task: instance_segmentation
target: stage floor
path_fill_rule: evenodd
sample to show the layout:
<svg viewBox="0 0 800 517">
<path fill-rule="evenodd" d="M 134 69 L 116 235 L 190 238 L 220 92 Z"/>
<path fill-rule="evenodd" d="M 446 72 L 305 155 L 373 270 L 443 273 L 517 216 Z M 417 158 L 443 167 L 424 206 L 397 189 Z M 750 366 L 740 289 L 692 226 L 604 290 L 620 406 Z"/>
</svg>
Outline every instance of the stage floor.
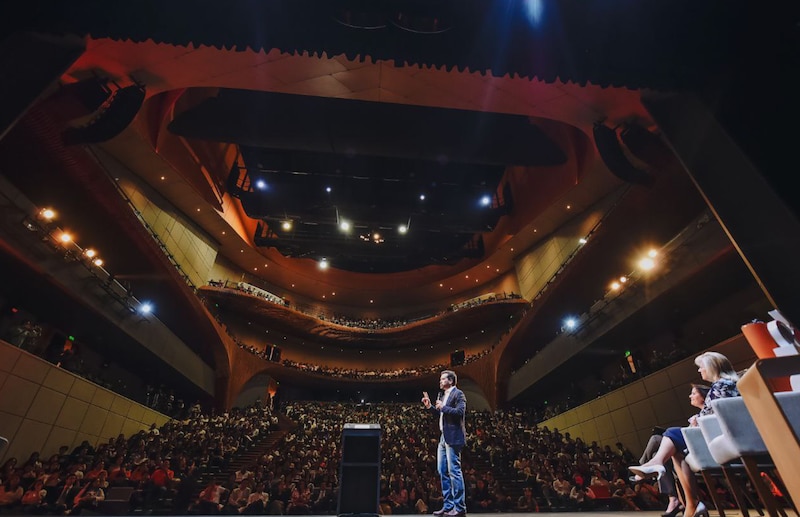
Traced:
<svg viewBox="0 0 800 517">
<path fill-rule="evenodd" d="M 564 517 L 586 517 L 587 515 L 594 514 L 598 517 L 633 517 L 637 516 L 646 517 L 661 517 L 662 511 L 604 511 L 555 512 L 523 513 L 510 512 L 512 513 L 467 513 L 467 517 L 497 517 L 501 516 L 516 517 L 540 517 L 546 515 Z M 725 512 L 726 517 L 740 517 L 742 514 L 738 510 L 726 509 Z M 425 517 L 420 514 L 409 514 L 407 515 L 395 514 L 387 517 Z M 710 510 L 711 517 L 719 516 L 715 510 Z M 334 516 L 314 515 L 309 517 L 336 517 Z M 787 513 L 791 516 L 794 513 L 787 509 Z M 755 509 L 751 511 L 755 514 Z M 428 517 L 433 517 L 429 513 Z"/>
</svg>

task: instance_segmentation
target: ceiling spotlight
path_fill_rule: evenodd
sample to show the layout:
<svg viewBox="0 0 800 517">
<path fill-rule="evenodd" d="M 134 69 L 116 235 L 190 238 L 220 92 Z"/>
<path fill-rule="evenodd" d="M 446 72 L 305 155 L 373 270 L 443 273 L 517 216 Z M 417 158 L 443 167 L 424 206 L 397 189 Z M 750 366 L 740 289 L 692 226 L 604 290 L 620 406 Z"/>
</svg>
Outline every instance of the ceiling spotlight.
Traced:
<svg viewBox="0 0 800 517">
<path fill-rule="evenodd" d="M 574 329 L 577 323 L 575 319 L 571 317 L 567 318 L 564 322 L 566 328 L 572 330 L 570 329 Z"/>
<path fill-rule="evenodd" d="M 648 251 L 648 257 L 653 258 L 655 258 L 658 254 L 658 252 L 654 249 L 652 249 Z"/>
<path fill-rule="evenodd" d="M 84 252 L 85 256 L 91 259 L 95 257 L 97 253 L 96 252 L 95 250 L 91 249 L 86 249 Z"/>
<path fill-rule="evenodd" d="M 422 201 L 424 201 L 426 198 L 425 194 L 420 194 L 419 199 Z"/>
<path fill-rule="evenodd" d="M 139 312 L 143 314 L 149 314 L 152 312 L 153 308 L 152 304 L 149 302 L 143 302 L 139 307 Z"/>
<path fill-rule="evenodd" d="M 621 288 L 621 284 L 619 282 L 615 281 L 610 285 L 610 286 L 612 290 L 617 290 Z"/>
<path fill-rule="evenodd" d="M 283 230 L 288 231 L 292 229 L 292 221 L 288 220 L 285 221 L 281 223 L 283 224 L 281 226 Z"/>
<path fill-rule="evenodd" d="M 480 202 L 482 206 L 488 206 L 491 204 L 491 200 L 490 196 L 486 195 L 485 195 L 481 198 Z"/>
<path fill-rule="evenodd" d="M 329 186 L 328 185 L 325 189 L 326 192 L 329 193 L 332 191 L 331 187 Z"/>
<path fill-rule="evenodd" d="M 99 258 L 95 258 L 93 262 L 94 265 L 98 267 L 102 266 L 104 263 L 104 261 L 103 260 Z"/>
<path fill-rule="evenodd" d="M 45 208 L 40 211 L 40 216 L 46 220 L 51 220 L 55 218 L 56 214 L 53 210 L 49 208 Z"/>
<path fill-rule="evenodd" d="M 408 230 L 408 227 L 405 225 L 400 225 L 398 228 L 398 232 L 401 234 L 406 234 Z"/>
<path fill-rule="evenodd" d="M 256 187 L 260 190 L 266 190 L 268 186 L 266 182 L 262 179 L 260 179 L 256 181 Z"/>
<path fill-rule="evenodd" d="M 582 238 L 579 239 L 579 243 L 582 245 L 587 243 L 587 239 L 582 237 Z"/>
<path fill-rule="evenodd" d="M 318 265 L 319 269 L 324 270 L 328 269 L 329 265 L 328 261 L 326 258 L 322 258 L 319 262 Z"/>
<path fill-rule="evenodd" d="M 71 235 L 65 232 L 64 232 L 60 235 L 59 239 L 64 243 L 68 243 L 72 241 L 72 239 Z"/>
<path fill-rule="evenodd" d="M 648 257 L 644 257 L 646 258 L 642 258 L 639 262 L 639 266 L 642 270 L 647 271 L 652 270 L 655 266 L 655 262 L 652 258 Z"/>
<path fill-rule="evenodd" d="M 339 224 L 339 226 L 341 230 L 346 232 L 350 230 L 351 226 L 350 222 L 345 220 L 341 220 Z"/>
<path fill-rule="evenodd" d="M 622 276 L 619 278 L 619 282 L 622 284 L 626 283 L 628 280 L 629 279 L 625 276 Z"/>
</svg>

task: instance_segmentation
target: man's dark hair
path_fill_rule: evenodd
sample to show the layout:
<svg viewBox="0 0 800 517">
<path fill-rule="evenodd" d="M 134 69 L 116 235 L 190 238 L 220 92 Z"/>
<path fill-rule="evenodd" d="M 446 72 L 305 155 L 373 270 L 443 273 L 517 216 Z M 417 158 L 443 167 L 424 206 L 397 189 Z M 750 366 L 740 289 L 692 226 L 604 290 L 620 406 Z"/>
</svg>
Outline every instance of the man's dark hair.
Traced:
<svg viewBox="0 0 800 517">
<path fill-rule="evenodd" d="M 455 372 L 451 370 L 445 370 L 441 372 L 442 375 L 446 375 L 453 385 L 457 385 L 457 376 Z"/>
</svg>

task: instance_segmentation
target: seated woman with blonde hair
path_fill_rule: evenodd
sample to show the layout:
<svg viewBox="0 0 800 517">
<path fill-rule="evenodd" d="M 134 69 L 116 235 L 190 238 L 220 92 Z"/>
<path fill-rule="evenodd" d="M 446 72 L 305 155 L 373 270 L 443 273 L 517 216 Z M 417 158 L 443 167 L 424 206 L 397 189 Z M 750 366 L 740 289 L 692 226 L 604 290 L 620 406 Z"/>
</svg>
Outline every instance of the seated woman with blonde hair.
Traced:
<svg viewBox="0 0 800 517">
<path fill-rule="evenodd" d="M 685 460 L 686 446 L 680 427 L 671 427 L 665 431 L 657 452 L 649 461 L 639 466 L 628 467 L 634 474 L 643 478 L 655 476 L 659 479 L 665 474 L 664 463 L 671 458 L 679 481 L 684 490 L 685 498 L 684 517 L 708 516 L 708 511 L 703 503 L 699 500 L 697 483 L 693 472 Z M 697 417 L 714 413 L 709 403 L 714 399 L 740 396 L 736 384 L 739 377 L 728 359 L 722 354 L 715 352 L 706 352 L 696 358 L 695 363 L 703 380 L 711 383 L 711 387 L 705 399 L 703 407 L 698 414 L 689 419 L 690 426 L 697 426 Z"/>
</svg>

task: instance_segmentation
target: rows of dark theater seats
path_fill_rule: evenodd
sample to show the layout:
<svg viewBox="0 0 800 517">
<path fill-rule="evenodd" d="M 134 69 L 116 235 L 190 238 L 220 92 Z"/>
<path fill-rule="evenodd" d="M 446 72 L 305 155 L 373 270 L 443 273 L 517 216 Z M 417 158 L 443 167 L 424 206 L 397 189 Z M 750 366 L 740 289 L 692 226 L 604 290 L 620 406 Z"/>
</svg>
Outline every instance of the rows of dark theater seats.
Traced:
<svg viewBox="0 0 800 517">
<path fill-rule="evenodd" d="M 0 328 L 6 327 L 6 333 L 0 332 L 1 339 L 70 372 L 107 389 L 143 404 L 161 413 L 174 418 L 182 419 L 198 411 L 199 402 L 188 403 L 177 393 L 163 384 L 147 383 L 146 372 L 137 372 L 135 378 L 127 377 L 129 384 L 119 374 L 124 368 L 103 356 L 89 346 L 68 340 L 61 345 L 47 344 L 48 340 L 38 339 L 15 339 L 20 329 L 32 325 L 31 320 L 23 320 L 21 325 L 12 324 L 7 317 L 5 323 L 0 320 Z"/>
<path fill-rule="evenodd" d="M 236 455 L 277 424 L 277 415 L 264 408 L 252 407 L 216 416 L 203 415 L 126 438 L 121 436 L 95 448 L 86 443 L 71 452 L 65 450 L 43 462 L 35 453 L 27 461 L 3 466 L 0 500 L 9 500 L 9 492 L 19 496 L 11 506 L 33 512 L 62 514 L 95 507 L 92 501 L 83 502 L 78 490 L 96 491 L 95 483 L 106 487 L 127 486 L 134 488 L 127 511 L 153 511 L 163 513 L 207 513 L 332 514 L 336 512 L 341 436 L 344 423 L 380 423 L 382 428 L 382 473 L 380 499 L 384 514 L 427 513 L 441 506 L 441 490 L 434 463 L 439 432 L 436 419 L 422 409 L 421 404 L 371 404 L 295 402 L 284 405 L 283 413 L 298 424 L 270 449 L 258 450 L 252 461 L 235 463 Z M 467 419 L 468 443 L 463 460 L 469 511 L 479 513 L 593 508 L 652 509 L 663 507 L 651 484 L 631 485 L 627 480 L 627 466 L 635 461 L 623 445 L 601 447 L 546 428 L 537 428 L 532 414 L 524 411 L 470 412 Z M 23 494 L 38 491 L 37 479 L 42 481 L 42 503 L 22 503 Z M 77 474 L 77 486 L 71 489 L 63 483 Z M 217 477 L 204 476 L 211 470 L 219 473 Z"/>
<path fill-rule="evenodd" d="M 688 350 L 680 346 L 675 342 L 668 344 L 656 346 L 649 350 L 636 352 L 633 357 L 636 367 L 636 372 L 631 372 L 627 357 L 619 359 L 616 371 L 613 375 L 597 377 L 594 388 L 590 389 L 585 386 L 577 386 L 574 382 L 564 388 L 559 398 L 552 399 L 537 406 L 532 409 L 538 422 L 552 418 L 572 408 L 643 378 L 670 365 L 688 357 L 694 357 L 703 350 L 702 343 L 689 346 Z"/>
<path fill-rule="evenodd" d="M 413 377 L 428 374 L 436 373 L 448 367 L 448 364 L 421 365 L 414 368 L 391 368 L 364 370 L 328 366 L 285 359 L 280 362 L 284 366 L 315 374 L 354 379 L 392 379 L 406 377 Z M 233 338 L 239 347 L 265 360 L 269 360 L 267 349 L 259 349 Z M 491 348 L 475 354 L 468 354 L 465 359 L 465 365 L 487 355 L 491 352 Z"/>
<path fill-rule="evenodd" d="M 196 495 L 203 475 L 226 469 L 230 461 L 251 448 L 277 427 L 277 416 L 269 409 L 257 405 L 220 414 L 198 414 L 183 420 L 173 420 L 161 427 L 139 432 L 127 438 L 122 435 L 95 446 L 85 441 L 71 451 L 64 445 L 57 454 L 45 459 L 35 452 L 22 462 L 9 457 L 0 468 L 0 512 L 15 514 L 22 512 L 36 514 L 77 514 L 87 511 L 103 511 L 107 495 L 114 490 L 126 494 L 125 511 L 183 513 Z"/>
<path fill-rule="evenodd" d="M 336 510 L 341 436 L 344 423 L 380 423 L 382 428 L 382 475 L 380 485 L 380 501 L 382 514 L 428 513 L 441 507 L 442 495 L 434 464 L 439 433 L 436 419 L 422 410 L 420 404 L 361 404 L 297 402 L 285 405 L 285 414 L 298 423 L 297 428 L 286 436 L 278 449 L 231 475 L 228 483 L 221 486 L 211 483 L 203 491 L 217 498 L 213 501 L 195 504 L 197 513 L 333 514 Z M 532 425 L 530 415 L 520 412 L 471 412 L 468 417 L 469 448 L 463 453 L 469 512 L 524 512 L 586 508 L 658 508 L 661 504 L 650 485 L 631 486 L 626 480 L 628 465 L 633 459 L 620 443 L 616 450 L 591 444 Z M 246 503 L 256 500 L 257 511 Z"/>
<path fill-rule="evenodd" d="M 353 319 L 342 316 L 334 315 L 327 320 L 338 325 L 361 329 L 376 330 L 401 327 L 410 323 L 406 320 L 398 319 L 384 320 L 386 319 Z M 322 320 L 327 319 L 323 317 Z"/>
<path fill-rule="evenodd" d="M 324 321 L 328 321 L 337 325 L 368 330 L 378 330 L 402 327 L 414 322 L 439 316 L 462 309 L 475 307 L 500 300 L 520 299 L 522 295 L 511 293 L 493 294 L 489 296 L 477 298 L 456 304 L 451 304 L 446 310 L 414 317 L 413 319 L 407 319 L 397 318 L 391 319 L 373 318 L 369 319 L 348 317 L 343 315 L 328 315 L 320 312 L 312 314 L 298 306 L 293 308 Z M 240 283 L 221 280 L 217 281 L 211 280 L 208 284 L 213 287 L 229 289 L 241 292 L 264 299 L 272 303 L 283 306 L 290 306 L 289 302 L 270 293 L 244 286 Z"/>
</svg>

